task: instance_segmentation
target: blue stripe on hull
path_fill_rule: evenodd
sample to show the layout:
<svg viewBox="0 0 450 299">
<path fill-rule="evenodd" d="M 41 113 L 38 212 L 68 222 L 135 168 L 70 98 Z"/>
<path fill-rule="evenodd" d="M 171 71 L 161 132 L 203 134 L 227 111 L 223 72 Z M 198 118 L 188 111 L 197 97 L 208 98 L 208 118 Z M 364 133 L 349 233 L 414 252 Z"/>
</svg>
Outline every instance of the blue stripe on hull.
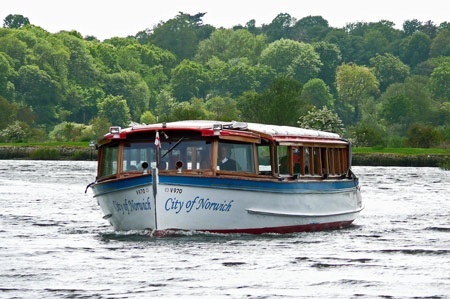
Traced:
<svg viewBox="0 0 450 299">
<path fill-rule="evenodd" d="M 284 181 L 275 182 L 248 180 L 224 178 L 220 178 L 176 176 L 159 176 L 160 184 L 199 187 L 204 187 L 226 189 L 232 189 L 258 191 L 281 193 L 300 193 L 333 192 L 343 192 L 355 188 L 358 184 L 358 180 L 326 181 L 303 182 L 301 181 L 290 182 Z M 95 196 L 115 191 L 147 185 L 152 183 L 152 178 L 150 175 L 117 180 L 112 182 L 98 183 L 93 186 Z"/>
</svg>

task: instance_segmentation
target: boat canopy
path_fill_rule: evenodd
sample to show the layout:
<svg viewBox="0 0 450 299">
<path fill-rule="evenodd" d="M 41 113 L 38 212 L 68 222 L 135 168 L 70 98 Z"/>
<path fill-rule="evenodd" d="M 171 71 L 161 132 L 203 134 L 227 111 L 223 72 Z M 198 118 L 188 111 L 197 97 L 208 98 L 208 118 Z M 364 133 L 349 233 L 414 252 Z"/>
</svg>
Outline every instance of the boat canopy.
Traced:
<svg viewBox="0 0 450 299">
<path fill-rule="evenodd" d="M 167 130 L 181 130 L 200 131 L 202 136 L 238 136 L 258 139 L 262 137 L 281 143 L 286 143 L 317 142 L 329 142 L 346 144 L 348 142 L 340 137 L 338 134 L 315 130 L 284 126 L 261 124 L 256 123 L 232 122 L 228 122 L 205 120 L 188 120 L 186 121 L 181 121 L 165 123 L 149 124 L 151 125 L 140 124 L 122 129 L 119 127 L 112 127 L 109 133 L 105 135 L 103 139 L 126 139 L 127 135 L 137 132 Z"/>
</svg>

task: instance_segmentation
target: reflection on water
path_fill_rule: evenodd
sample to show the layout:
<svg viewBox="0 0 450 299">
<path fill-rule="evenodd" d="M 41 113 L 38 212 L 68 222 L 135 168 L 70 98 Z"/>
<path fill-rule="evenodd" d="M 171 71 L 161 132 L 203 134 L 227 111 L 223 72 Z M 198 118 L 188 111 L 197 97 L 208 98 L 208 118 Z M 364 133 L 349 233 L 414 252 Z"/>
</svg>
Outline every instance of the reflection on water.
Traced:
<svg viewBox="0 0 450 299">
<path fill-rule="evenodd" d="M 146 231 L 116 232 L 104 221 L 92 193 L 84 194 L 85 186 L 95 179 L 95 162 L 49 161 L 0 161 L 0 192 L 1 196 L 0 221 L 0 297 L 39 298 L 50 297 L 137 298 L 154 296 L 167 297 L 282 297 L 289 298 L 308 297 L 317 298 L 384 297 L 404 298 L 413 297 L 450 297 L 450 191 L 450 172 L 433 168 L 354 167 L 354 172 L 360 176 L 365 209 L 351 227 L 341 230 L 322 232 L 287 234 L 247 235 L 243 234 L 221 235 L 206 233 L 180 232 L 165 237 L 153 238 Z"/>
</svg>

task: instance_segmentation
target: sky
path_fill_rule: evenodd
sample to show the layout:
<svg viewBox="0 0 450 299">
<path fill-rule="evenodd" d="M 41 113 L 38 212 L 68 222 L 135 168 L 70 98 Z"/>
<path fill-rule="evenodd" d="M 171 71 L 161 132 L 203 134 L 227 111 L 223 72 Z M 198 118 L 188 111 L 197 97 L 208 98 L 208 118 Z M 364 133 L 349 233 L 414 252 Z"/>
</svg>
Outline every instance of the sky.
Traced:
<svg viewBox="0 0 450 299">
<path fill-rule="evenodd" d="M 323 0 L 224 0 L 220 1 L 212 0 L 55 0 L 0 0 L 0 10 L 1 26 L 6 16 L 10 14 L 19 14 L 28 18 L 31 24 L 39 26 L 52 33 L 58 32 L 62 30 L 76 30 L 84 36 L 94 36 L 101 40 L 113 37 L 125 37 L 154 26 L 162 21 L 166 21 L 177 15 L 179 11 L 191 14 L 206 12 L 203 22 L 218 27 L 230 28 L 237 24 L 245 25 L 250 19 L 255 19 L 257 26 L 268 24 L 280 13 L 289 13 L 293 18 L 300 19 L 307 16 L 321 16 L 328 21 L 331 27 L 343 27 L 348 23 L 360 21 L 369 22 L 376 22 L 382 20 L 388 20 L 394 22 L 396 28 L 401 29 L 405 20 L 417 19 L 424 22 L 431 20 L 437 25 L 445 21 L 450 22 L 450 0 L 442 0 Z"/>
</svg>

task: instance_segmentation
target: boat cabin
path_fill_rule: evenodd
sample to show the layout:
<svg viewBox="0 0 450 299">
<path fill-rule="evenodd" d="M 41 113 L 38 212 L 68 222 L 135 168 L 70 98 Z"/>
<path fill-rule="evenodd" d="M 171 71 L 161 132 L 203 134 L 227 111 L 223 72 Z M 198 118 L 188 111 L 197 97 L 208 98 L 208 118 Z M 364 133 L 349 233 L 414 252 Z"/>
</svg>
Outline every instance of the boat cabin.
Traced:
<svg viewBox="0 0 450 299">
<path fill-rule="evenodd" d="M 240 123 L 227 123 L 207 121 L 186 121 L 165 124 L 141 125 L 125 129 L 113 128 L 99 143 L 99 164 L 97 181 L 100 181 L 146 175 L 150 175 L 152 168 L 159 168 L 159 175 L 204 176 L 237 176 L 241 178 L 285 181 L 339 179 L 348 176 L 351 159 L 351 149 L 349 143 L 336 134 L 290 127 Z M 155 139 L 159 135 L 159 147 Z"/>
</svg>

